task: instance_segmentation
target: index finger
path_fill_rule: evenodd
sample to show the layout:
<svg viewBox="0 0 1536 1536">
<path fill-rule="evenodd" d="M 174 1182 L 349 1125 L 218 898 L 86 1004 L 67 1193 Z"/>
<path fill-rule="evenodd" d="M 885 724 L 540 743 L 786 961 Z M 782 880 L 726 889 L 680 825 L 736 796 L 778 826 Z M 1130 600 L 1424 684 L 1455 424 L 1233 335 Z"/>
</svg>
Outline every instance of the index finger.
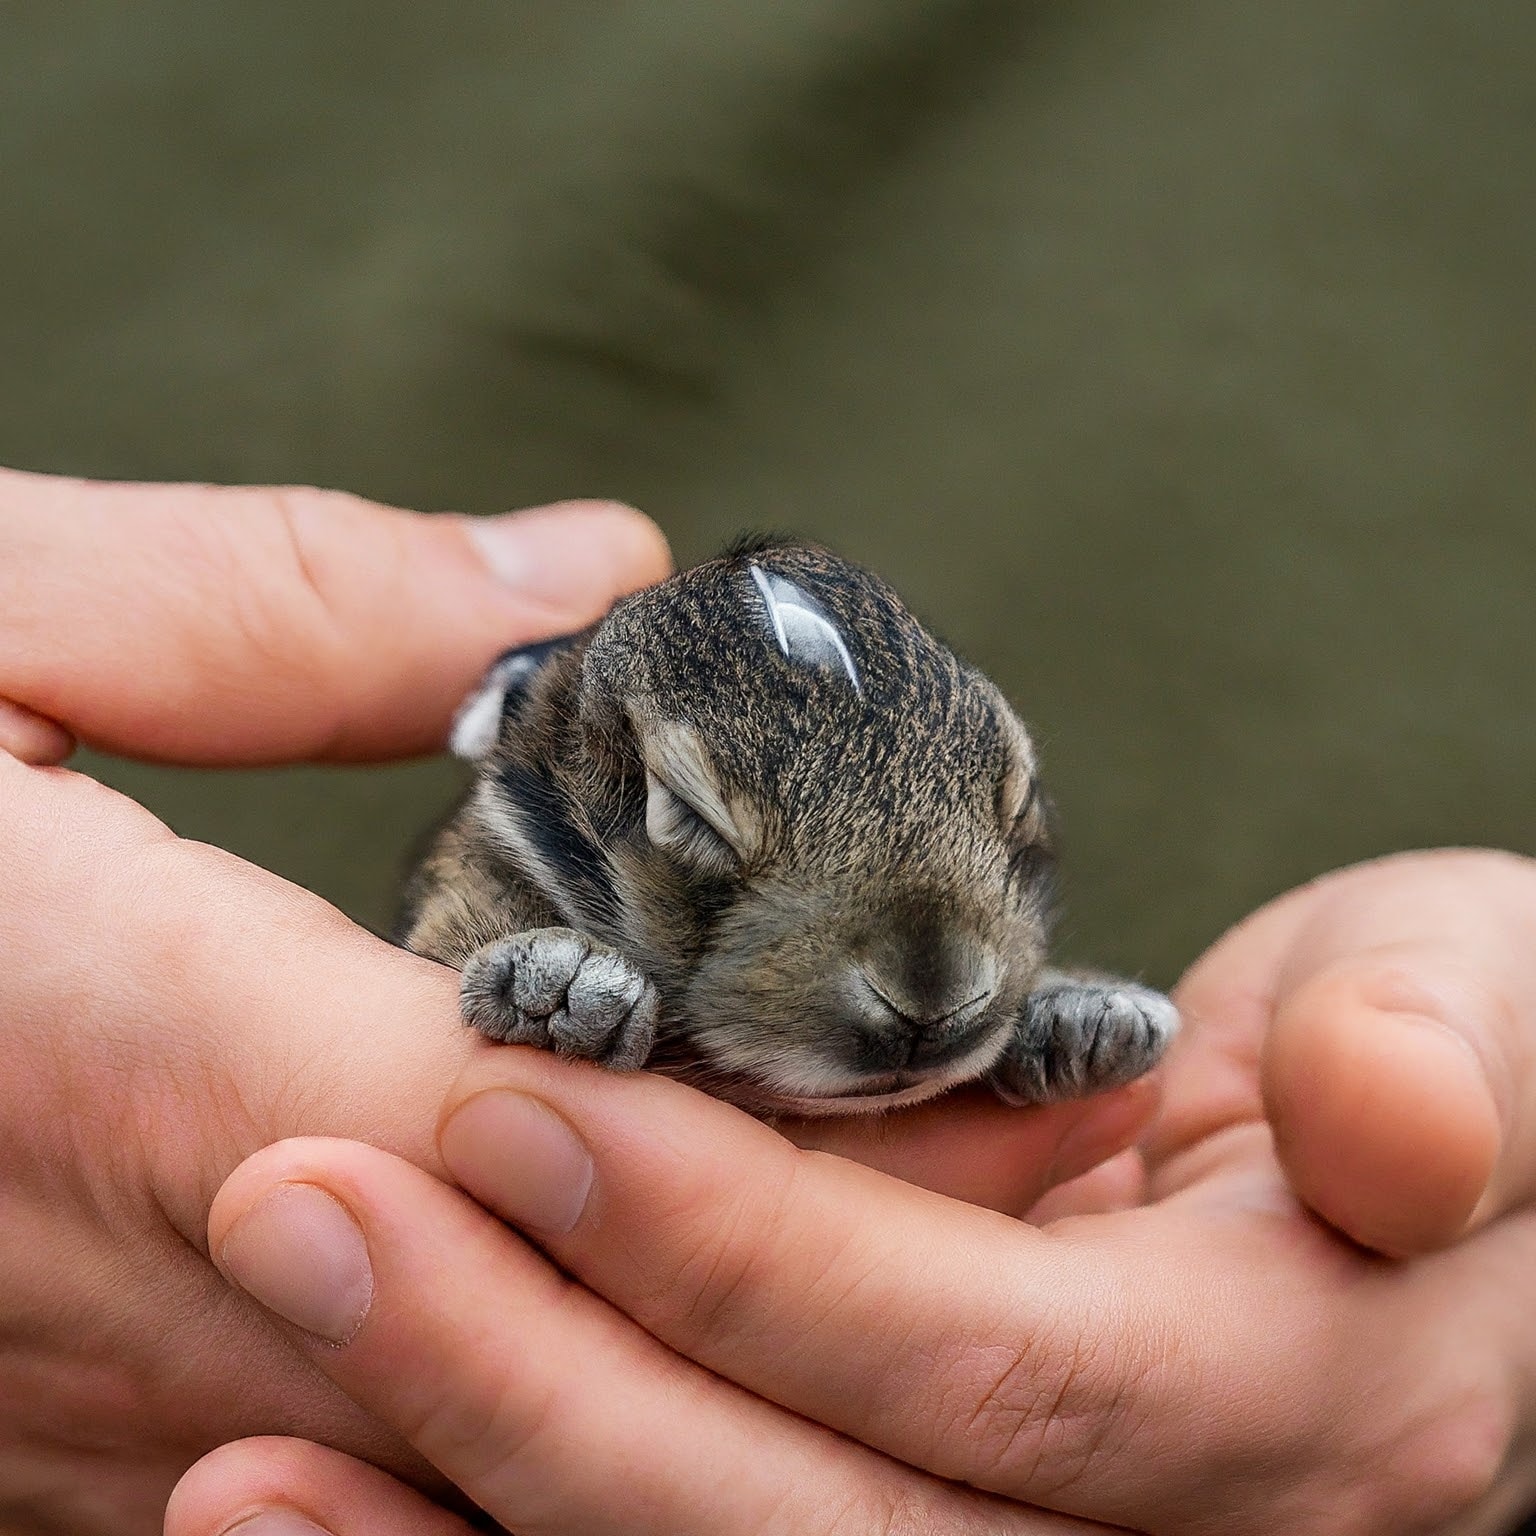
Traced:
<svg viewBox="0 0 1536 1536">
<path fill-rule="evenodd" d="M 442 1161 L 470 1194 L 538 1239 L 557 1262 L 676 1350 L 755 1392 L 940 1476 L 1084 1518 L 1140 1524 L 1146 1425 L 1152 1422 L 1169 1482 L 1199 1481 L 1174 1428 L 1188 1408 L 1177 1398 L 1186 1388 L 1138 1362 L 1137 1348 L 1174 1327 L 1172 1315 L 1146 1315 L 1146 1296 L 1175 1313 L 1195 1298 L 1158 1278 L 1176 1269 L 1155 1241 L 1116 1248 L 1063 1229 L 1047 1235 L 1014 1219 L 918 1189 L 840 1157 L 799 1150 L 747 1116 L 667 1081 L 578 1072 L 515 1047 L 476 1052 L 454 1092 L 438 1139 Z M 1066 1491 L 1086 1459 L 1108 1468 L 1103 1488 Z M 1215 1339 L 1189 1318 L 1202 1350 Z M 589 1181 L 573 1196 L 575 1168 Z"/>
<path fill-rule="evenodd" d="M 673 1348 L 729 1380 L 933 1474 L 1065 1514 L 1139 1530 L 1188 1530 L 1191 1510 L 1221 1517 L 1225 1532 L 1300 1528 L 1319 1485 L 1410 1465 L 1424 1472 L 1368 1484 L 1371 1495 L 1436 1508 L 1462 1498 L 1504 1448 L 1477 1426 L 1455 1442 L 1469 1379 L 1500 1382 L 1508 1373 L 1510 1277 L 1530 1260 L 1529 1240 L 1439 1271 L 1426 1290 L 1332 1237 L 1287 1200 L 1262 1137 L 1231 1145 L 1197 1187 L 1114 1217 L 1077 1217 L 1045 1230 L 908 1186 L 852 1162 L 798 1150 L 739 1113 L 668 1082 L 564 1071 L 517 1047 L 477 1052 L 451 1096 L 438 1141 L 443 1163 L 468 1192 L 538 1241 L 555 1262 Z M 1454 1447 L 1414 1456 L 1428 1426 L 1444 1424 Z"/>
</svg>

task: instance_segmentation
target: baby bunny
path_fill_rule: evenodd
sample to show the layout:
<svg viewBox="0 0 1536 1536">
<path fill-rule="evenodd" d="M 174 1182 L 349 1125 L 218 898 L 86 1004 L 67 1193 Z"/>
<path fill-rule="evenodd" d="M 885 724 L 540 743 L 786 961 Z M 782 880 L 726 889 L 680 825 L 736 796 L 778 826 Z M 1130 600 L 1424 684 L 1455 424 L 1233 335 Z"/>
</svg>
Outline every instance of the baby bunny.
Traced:
<svg viewBox="0 0 1536 1536">
<path fill-rule="evenodd" d="M 997 687 L 927 633 L 884 582 L 810 544 L 756 540 L 625 599 L 585 632 L 505 653 L 458 715 L 452 746 L 478 767 L 475 780 L 412 876 L 399 932 L 406 947 L 461 969 L 464 1019 L 494 1040 L 533 1044 L 621 1069 L 655 1066 L 758 1113 L 840 1114 L 908 1105 L 983 1076 L 1008 1100 L 1037 1102 L 1094 1092 L 1128 1081 L 1156 1064 L 1178 1021 L 1163 995 L 1125 981 L 1046 968 L 1055 854 L 1029 735 Z"/>
</svg>

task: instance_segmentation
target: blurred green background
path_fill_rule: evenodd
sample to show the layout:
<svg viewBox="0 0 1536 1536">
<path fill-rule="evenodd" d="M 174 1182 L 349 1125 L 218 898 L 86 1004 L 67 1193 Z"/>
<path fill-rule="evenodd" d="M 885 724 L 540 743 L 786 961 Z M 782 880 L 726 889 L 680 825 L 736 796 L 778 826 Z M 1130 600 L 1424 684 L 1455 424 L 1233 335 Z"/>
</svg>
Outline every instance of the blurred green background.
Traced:
<svg viewBox="0 0 1536 1536">
<path fill-rule="evenodd" d="M 1008 4 L 971 0 L 566 0 L 223 4 L 180 0 L 23 0 L 0 7 L 0 463 L 87 475 L 324 483 L 406 505 L 486 511 L 576 494 L 617 495 L 651 511 L 687 562 L 746 526 L 794 527 L 871 563 L 1013 696 L 1037 730 L 1066 829 L 1069 951 L 1167 981 L 1223 927 L 1267 896 L 1325 867 L 1397 847 L 1472 840 L 1535 851 L 1536 687 L 1536 8 L 1522 0 L 1454 6 L 1400 0 Z M 441 807 L 455 776 L 443 763 L 366 771 L 194 774 L 85 760 L 187 833 L 225 845 L 324 893 L 367 922 L 386 922 L 404 849 Z"/>
</svg>

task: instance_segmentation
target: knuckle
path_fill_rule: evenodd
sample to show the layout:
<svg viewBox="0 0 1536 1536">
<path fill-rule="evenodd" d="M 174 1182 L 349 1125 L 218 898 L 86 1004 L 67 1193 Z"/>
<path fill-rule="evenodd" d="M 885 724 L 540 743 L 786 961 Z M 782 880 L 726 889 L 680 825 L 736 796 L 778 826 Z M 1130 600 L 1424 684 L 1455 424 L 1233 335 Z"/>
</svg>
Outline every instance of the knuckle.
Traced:
<svg viewBox="0 0 1536 1536">
<path fill-rule="evenodd" d="M 1408 1532 L 1433 1532 L 1455 1527 L 1487 1504 L 1499 1481 L 1513 1436 L 1510 1412 L 1488 1391 L 1460 1395 L 1457 1401 L 1443 1404 L 1431 1419 L 1398 1435 L 1390 1453 L 1381 1457 L 1378 1475 L 1361 1481 L 1375 1491 L 1357 1528 L 1365 1536 L 1395 1536 Z"/>
<path fill-rule="evenodd" d="M 477 1391 L 466 1392 L 462 1381 L 431 1395 L 405 1423 L 406 1437 L 468 1487 L 483 1486 L 510 1474 L 554 1417 L 554 1393 L 546 1393 L 534 1401 L 509 1383 L 481 1382 Z"/>
<path fill-rule="evenodd" d="M 672 1284 L 667 1286 L 665 1306 L 689 1339 L 720 1338 L 732 1335 L 741 1327 L 754 1287 L 754 1277 L 763 1271 L 764 1255 L 769 1245 L 764 1243 L 763 1211 L 755 1200 L 739 1199 L 728 1213 L 712 1210 L 707 1220 L 693 1222 L 682 1246 L 685 1254 Z M 663 1305 L 658 1296 L 654 1305 Z"/>
<path fill-rule="evenodd" d="M 955 1509 L 935 1509 L 936 1500 L 927 1491 L 919 1492 L 907 1486 L 887 1495 L 861 1529 L 870 1536 L 932 1536 L 940 1530 L 957 1536 L 959 1532 L 975 1529 L 970 1521 L 961 1522 Z M 841 1532 L 835 1531 L 832 1536 L 841 1536 Z M 854 1536 L 851 1527 L 847 1536 Z"/>
<path fill-rule="evenodd" d="M 907 1490 L 885 1493 L 874 1508 L 862 1497 L 840 1509 L 828 1510 L 824 1528 L 825 1536 L 927 1536 L 940 1528 L 933 1523 L 931 1509 L 926 1507 L 928 1501 L 915 1500 Z M 945 1530 L 953 1530 L 953 1526 L 944 1526 Z"/>
<path fill-rule="evenodd" d="M 263 637 L 302 666 L 333 641 L 337 618 L 335 585 L 320 533 L 341 493 L 275 488 L 264 493 L 274 520 L 274 556 L 271 581 L 255 585 L 256 605 L 251 610 Z M 301 642 L 298 649 L 291 648 L 291 636 Z"/>
<path fill-rule="evenodd" d="M 1144 1389 L 1148 1372 L 1120 1360 L 1107 1341 L 1116 1335 L 1107 1327 L 1089 1333 L 1043 1328 L 1039 1336 L 1070 1341 L 1044 1350 L 1026 1341 L 974 1346 L 952 1393 L 944 1439 L 965 1444 L 981 1479 L 1054 1493 L 1085 1479 L 1102 1457 L 1123 1455 L 1126 1442 L 1135 1438 L 1139 1419 L 1147 1412 Z"/>
<path fill-rule="evenodd" d="M 320 736 L 311 750 L 320 756 L 343 734 L 360 639 L 380 639 L 356 633 L 370 616 L 354 612 L 356 585 L 349 577 L 353 568 L 366 563 L 370 590 L 384 590 L 401 562 L 394 537 L 378 538 L 379 525 L 367 503 L 345 493 L 307 488 L 277 487 L 242 493 L 227 504 L 230 515 L 217 521 L 223 548 L 217 554 L 219 588 L 225 596 L 237 666 L 249 685 L 282 694 L 284 709 L 311 722 L 305 733 Z M 256 519 L 239 514 L 254 507 Z"/>
<path fill-rule="evenodd" d="M 1011 1502 L 1004 1504 L 986 1494 L 928 1478 L 904 1476 L 898 1480 L 886 1480 L 877 1491 L 857 1497 L 841 1508 L 828 1510 L 818 1529 L 825 1536 L 941 1536 L 1009 1536 L 1035 1524 Z"/>
<path fill-rule="evenodd" d="M 539 1461 L 545 1448 L 565 1438 L 572 1390 L 580 1391 L 581 1381 L 557 1373 L 521 1371 L 511 1362 L 504 1369 L 463 1371 L 435 1362 L 417 1372 L 414 1382 L 396 1408 L 396 1423 L 406 1439 L 474 1497 L 516 1486 L 525 1468 Z M 575 1283 L 552 1275 L 550 1292 L 541 1299 L 540 1314 L 552 1319 L 578 1301 Z"/>
<path fill-rule="evenodd" d="M 225 652 L 218 659 L 238 675 L 281 690 L 307 684 L 313 672 L 314 652 L 324 633 L 323 610 L 318 610 L 307 578 L 294 579 L 295 558 L 283 506 L 283 492 L 263 493 L 264 504 L 273 514 L 264 527 L 245 518 L 210 520 L 199 587 L 215 594 L 225 620 L 224 632 L 213 631 L 209 637 Z"/>
<path fill-rule="evenodd" d="M 795 1205 L 796 1175 L 792 1170 L 771 1194 L 766 1186 L 729 1184 L 726 1199 L 721 1199 L 721 1187 L 706 1178 L 679 1191 L 670 1210 L 651 1214 L 651 1234 L 645 1246 L 656 1258 L 656 1266 L 638 1285 L 636 1320 L 647 1326 L 664 1326 L 668 1338 L 685 1350 L 706 1344 L 714 1347 L 740 1336 L 750 1336 L 760 1324 L 765 1298 L 782 1263 Z"/>
</svg>

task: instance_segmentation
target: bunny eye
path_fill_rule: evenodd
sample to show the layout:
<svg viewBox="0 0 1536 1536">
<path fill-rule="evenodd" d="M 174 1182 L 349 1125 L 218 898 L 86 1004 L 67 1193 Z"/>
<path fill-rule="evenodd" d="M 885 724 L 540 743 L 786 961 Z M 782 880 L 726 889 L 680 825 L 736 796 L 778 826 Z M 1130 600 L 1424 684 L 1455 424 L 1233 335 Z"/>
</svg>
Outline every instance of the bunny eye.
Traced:
<svg viewBox="0 0 1536 1536">
<path fill-rule="evenodd" d="M 741 865 L 733 848 L 696 808 L 652 772 L 647 772 L 646 831 L 652 842 L 702 874 L 719 877 L 735 874 Z"/>
<path fill-rule="evenodd" d="M 1032 840 L 1043 832 L 1045 820 L 1039 786 L 1037 758 L 1028 732 L 1001 694 L 983 679 L 982 683 L 992 694 L 1000 757 L 996 787 L 996 812 L 1001 831 L 1010 843 Z"/>
</svg>

